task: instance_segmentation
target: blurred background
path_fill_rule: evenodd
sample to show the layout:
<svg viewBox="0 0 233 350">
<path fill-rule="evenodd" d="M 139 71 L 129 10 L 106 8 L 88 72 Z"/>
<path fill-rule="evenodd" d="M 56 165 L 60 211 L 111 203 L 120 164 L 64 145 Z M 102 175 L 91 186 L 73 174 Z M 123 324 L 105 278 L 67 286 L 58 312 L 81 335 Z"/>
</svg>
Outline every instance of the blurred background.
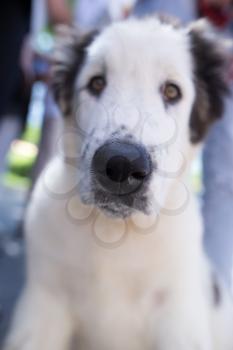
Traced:
<svg viewBox="0 0 233 350">
<path fill-rule="evenodd" d="M 132 15 L 141 16 L 158 12 L 176 16 L 186 23 L 201 17 L 206 17 L 228 38 L 233 37 L 233 1 L 229 0 L 12 0 L 2 2 L 0 14 L 0 45 L 1 49 L 0 64 L 0 346 L 7 329 L 14 305 L 24 282 L 24 254 L 23 221 L 25 210 L 38 175 L 56 150 L 56 138 L 59 128 L 60 115 L 51 95 L 49 78 L 50 56 L 54 42 L 54 29 L 57 24 L 76 24 L 82 31 L 104 26 L 112 21 L 124 19 Z M 223 119 L 214 126 L 199 157 L 195 160 L 190 178 L 193 187 L 202 204 L 205 227 L 204 241 L 207 252 L 228 286 L 232 289 L 233 245 L 233 119 L 232 113 L 233 96 L 226 101 L 226 111 Z M 229 71 L 229 82 L 232 78 Z"/>
</svg>

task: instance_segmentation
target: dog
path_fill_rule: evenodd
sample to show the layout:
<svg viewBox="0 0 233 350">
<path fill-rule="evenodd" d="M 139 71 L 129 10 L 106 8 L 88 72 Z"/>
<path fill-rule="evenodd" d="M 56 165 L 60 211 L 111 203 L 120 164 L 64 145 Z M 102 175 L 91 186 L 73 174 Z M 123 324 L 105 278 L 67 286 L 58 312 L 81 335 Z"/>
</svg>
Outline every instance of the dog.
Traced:
<svg viewBox="0 0 233 350">
<path fill-rule="evenodd" d="M 228 92 L 227 74 L 228 48 L 205 21 L 197 21 L 185 27 L 163 17 L 153 16 L 144 19 L 131 18 L 123 22 L 117 22 L 101 30 L 81 35 L 73 28 L 63 27 L 60 31 L 54 55 L 52 86 L 56 100 L 63 115 L 63 132 L 57 146 L 57 154 L 42 174 L 33 193 L 26 220 L 27 256 L 27 282 L 19 303 L 5 347 L 8 350 L 65 350 L 72 348 L 80 350 L 233 350 L 233 310 L 230 296 L 206 258 L 202 245 L 203 228 L 198 201 L 189 189 L 189 176 L 190 166 L 210 126 L 223 115 L 224 99 Z"/>
</svg>

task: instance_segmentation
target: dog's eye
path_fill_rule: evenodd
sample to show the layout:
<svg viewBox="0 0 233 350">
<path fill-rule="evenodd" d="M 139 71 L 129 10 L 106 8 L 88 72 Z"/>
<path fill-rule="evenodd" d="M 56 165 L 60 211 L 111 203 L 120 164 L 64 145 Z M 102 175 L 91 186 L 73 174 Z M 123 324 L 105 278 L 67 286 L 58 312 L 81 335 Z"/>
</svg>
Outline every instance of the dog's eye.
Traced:
<svg viewBox="0 0 233 350">
<path fill-rule="evenodd" d="M 88 89 L 90 92 L 91 93 L 96 96 L 99 96 L 104 89 L 106 85 L 106 82 L 104 77 L 102 76 L 95 76 L 91 78 L 88 84 Z"/>
<path fill-rule="evenodd" d="M 170 103 L 174 103 L 180 100 L 181 96 L 182 96 L 181 91 L 181 90 L 176 84 L 171 82 L 166 82 L 162 88 L 162 91 L 163 97 L 165 101 L 165 102 Z"/>
</svg>

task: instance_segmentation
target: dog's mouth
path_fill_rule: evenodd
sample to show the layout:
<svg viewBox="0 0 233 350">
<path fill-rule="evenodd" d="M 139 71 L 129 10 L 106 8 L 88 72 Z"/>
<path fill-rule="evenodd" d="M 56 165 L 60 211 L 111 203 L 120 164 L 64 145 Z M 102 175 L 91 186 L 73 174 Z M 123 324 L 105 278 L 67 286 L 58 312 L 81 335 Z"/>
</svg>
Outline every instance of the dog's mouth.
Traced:
<svg viewBox="0 0 233 350">
<path fill-rule="evenodd" d="M 146 194 L 145 196 L 145 191 L 141 191 L 135 194 L 120 195 L 112 194 L 103 190 L 99 188 L 95 188 L 94 193 L 94 197 L 95 205 L 100 209 L 110 216 L 122 218 L 126 218 L 131 216 L 135 212 L 140 211 L 147 215 L 148 202 Z"/>
</svg>

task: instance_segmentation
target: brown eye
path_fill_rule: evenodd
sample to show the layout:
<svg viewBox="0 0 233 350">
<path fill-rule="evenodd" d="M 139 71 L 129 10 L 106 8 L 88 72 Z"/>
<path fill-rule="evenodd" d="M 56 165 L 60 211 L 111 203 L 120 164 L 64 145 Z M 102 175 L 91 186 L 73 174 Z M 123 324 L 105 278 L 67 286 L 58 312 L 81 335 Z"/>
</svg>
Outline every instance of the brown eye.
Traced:
<svg viewBox="0 0 233 350">
<path fill-rule="evenodd" d="M 92 78 L 91 79 L 88 84 L 88 89 L 93 95 L 98 96 L 99 96 L 104 89 L 106 85 L 106 82 L 104 77 L 100 76 L 96 76 Z"/>
<path fill-rule="evenodd" d="M 174 103 L 180 100 L 181 96 L 181 91 L 179 87 L 174 83 L 167 82 L 163 87 L 162 90 L 163 95 L 165 102 L 170 103 Z"/>
</svg>

